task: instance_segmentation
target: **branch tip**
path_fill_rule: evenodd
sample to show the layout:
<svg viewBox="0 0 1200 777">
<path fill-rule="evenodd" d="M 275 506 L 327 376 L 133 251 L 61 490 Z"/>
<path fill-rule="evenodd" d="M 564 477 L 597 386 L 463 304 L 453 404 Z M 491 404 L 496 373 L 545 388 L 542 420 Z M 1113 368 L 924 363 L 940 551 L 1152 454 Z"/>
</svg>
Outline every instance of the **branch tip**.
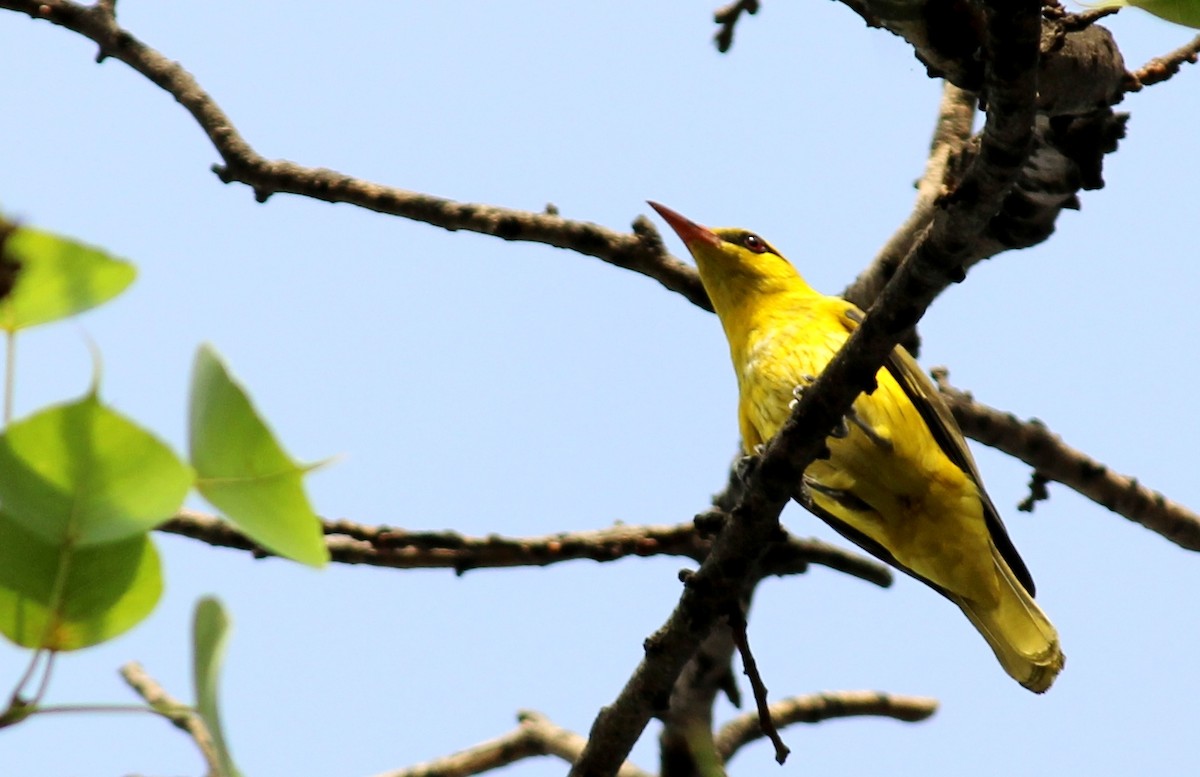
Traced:
<svg viewBox="0 0 1200 777">
<path fill-rule="evenodd" d="M 1185 64 L 1195 64 L 1200 54 L 1200 34 L 1186 44 L 1164 56 L 1152 59 L 1136 71 L 1127 74 L 1125 89 L 1129 92 L 1139 91 L 1144 87 L 1167 81 L 1179 72 Z"/>
<path fill-rule="evenodd" d="M 774 722 L 771 709 L 767 701 L 767 689 L 762 679 L 749 644 L 746 619 L 740 607 L 729 612 L 728 618 L 734 642 L 743 661 L 743 671 L 750 681 L 757 711 L 757 718 L 762 734 L 770 740 L 774 749 L 776 762 L 781 765 L 785 763 L 790 750 L 783 741 Z"/>
<path fill-rule="evenodd" d="M 713 36 L 718 49 L 722 53 L 726 53 L 732 46 L 735 28 L 743 12 L 752 16 L 757 13 L 760 7 L 759 0 L 737 0 L 719 8 L 714 13 L 714 22 L 720 25 L 720 30 Z"/>
</svg>

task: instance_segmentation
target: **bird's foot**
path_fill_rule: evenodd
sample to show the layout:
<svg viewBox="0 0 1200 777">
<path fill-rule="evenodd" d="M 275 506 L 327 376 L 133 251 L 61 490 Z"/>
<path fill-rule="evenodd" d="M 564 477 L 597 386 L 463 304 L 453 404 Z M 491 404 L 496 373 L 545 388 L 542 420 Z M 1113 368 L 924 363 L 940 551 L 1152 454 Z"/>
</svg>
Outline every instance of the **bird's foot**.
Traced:
<svg viewBox="0 0 1200 777">
<path fill-rule="evenodd" d="M 743 486 L 747 485 L 749 480 L 760 461 L 765 448 L 764 444 L 758 444 L 754 448 L 752 453 L 741 457 L 737 460 L 734 466 L 734 474 Z"/>
</svg>

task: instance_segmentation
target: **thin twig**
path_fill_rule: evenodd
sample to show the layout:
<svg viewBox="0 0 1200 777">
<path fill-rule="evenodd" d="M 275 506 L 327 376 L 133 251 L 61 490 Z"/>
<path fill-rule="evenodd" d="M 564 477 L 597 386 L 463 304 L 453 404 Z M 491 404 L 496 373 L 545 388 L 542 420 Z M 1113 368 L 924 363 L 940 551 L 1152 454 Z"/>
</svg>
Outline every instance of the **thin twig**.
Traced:
<svg viewBox="0 0 1200 777">
<path fill-rule="evenodd" d="M 949 386 L 945 369 L 933 370 L 933 376 L 959 424 L 967 435 L 1019 459 L 1032 467 L 1039 476 L 1061 483 L 1114 512 L 1159 534 L 1183 548 L 1200 552 L 1200 516 L 1161 494 L 1139 483 L 1136 478 L 1114 472 L 1082 452 L 1067 445 L 1039 420 L 1021 421 L 1014 416 L 979 403 L 971 395 Z"/>
<path fill-rule="evenodd" d="M 1184 64 L 1195 64 L 1200 56 L 1200 34 L 1188 43 L 1162 57 L 1153 58 L 1140 68 L 1128 74 L 1126 90 L 1132 92 L 1141 90 L 1143 87 L 1166 81 L 1179 72 Z"/>
<path fill-rule="evenodd" d="M 723 53 L 727 52 L 732 46 L 735 28 L 743 12 L 752 16 L 757 13 L 760 7 L 759 0 L 737 0 L 719 8 L 714 13 L 714 21 L 721 26 L 714 37 L 718 50 Z"/>
<path fill-rule="evenodd" d="M 1106 17 L 1116 14 L 1120 11 L 1121 6 L 1113 6 L 1098 8 L 1090 8 L 1078 13 L 1068 13 L 1059 5 L 1057 10 L 1061 17 L 1064 29 L 1068 32 L 1080 31 L 1096 23 Z"/>
<path fill-rule="evenodd" d="M 581 559 L 606 562 L 632 556 L 680 556 L 700 560 L 706 557 L 712 544 L 692 523 L 669 526 L 617 525 L 606 529 L 520 538 L 496 535 L 470 537 L 454 532 L 415 532 L 387 526 L 370 526 L 342 520 L 322 522 L 327 544 L 334 562 L 396 568 L 445 568 L 460 574 L 472 569 L 547 565 Z M 769 553 L 763 574 L 780 575 L 804 573 L 809 564 L 821 565 L 884 587 L 890 585 L 893 577 L 886 567 L 868 558 L 818 540 L 785 536 Z M 221 518 L 191 510 L 183 510 L 160 526 L 159 530 L 192 538 L 217 546 L 248 551 L 261 558 L 272 555 Z"/>
<path fill-rule="evenodd" d="M 770 715 L 781 727 L 797 723 L 817 723 L 834 718 L 858 716 L 881 716 L 907 722 L 919 722 L 935 714 L 938 704 L 933 698 L 903 696 L 871 691 L 836 691 L 793 697 L 770 704 Z M 744 746 L 762 737 L 758 713 L 747 713 L 727 722 L 717 734 L 716 741 L 719 754 L 726 763 Z"/>
<path fill-rule="evenodd" d="M 780 736 L 767 701 L 768 691 L 757 668 L 757 663 L 750 648 L 746 620 L 740 609 L 730 612 L 729 620 L 734 642 L 742 659 L 744 672 L 750 682 L 756 707 L 756 716 L 761 734 L 770 740 L 774 748 L 776 763 L 784 764 L 790 751 Z"/>
<path fill-rule="evenodd" d="M 130 662 L 122 667 L 120 671 L 122 677 L 131 688 L 148 703 L 153 710 L 189 736 L 196 744 L 207 767 L 209 777 L 222 777 L 221 759 L 211 734 L 198 713 L 193 709 L 173 698 L 136 662 Z"/>
<path fill-rule="evenodd" d="M 585 740 L 578 734 L 557 726 L 542 714 L 532 711 L 521 711 L 518 716 L 519 726 L 507 734 L 453 754 L 411 767 L 381 773 L 376 777 L 468 777 L 511 764 L 529 757 L 549 755 L 556 756 L 569 763 L 573 763 L 582 751 Z M 618 770 L 615 777 L 652 777 L 649 773 L 626 761 Z"/>
<path fill-rule="evenodd" d="M 958 155 L 971 138 L 977 99 L 975 94 L 964 90 L 947 81 L 943 81 L 943 91 L 924 172 L 917 184 L 917 195 L 911 214 L 880 250 L 870 264 L 842 293 L 845 298 L 865 309 L 871 304 L 911 250 L 932 219 L 938 198 L 948 192 L 948 170 L 951 160 Z M 911 352 L 916 353 L 916 331 L 901 343 Z"/>
</svg>

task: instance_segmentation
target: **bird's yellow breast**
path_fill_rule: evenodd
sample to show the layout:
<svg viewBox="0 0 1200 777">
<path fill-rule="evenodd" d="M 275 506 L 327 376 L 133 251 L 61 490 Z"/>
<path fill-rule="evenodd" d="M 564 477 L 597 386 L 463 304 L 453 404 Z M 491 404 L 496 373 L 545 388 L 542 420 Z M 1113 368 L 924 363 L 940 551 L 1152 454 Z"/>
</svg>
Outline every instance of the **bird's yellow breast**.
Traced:
<svg viewBox="0 0 1200 777">
<path fill-rule="evenodd" d="M 842 436 L 827 439 L 830 457 L 813 462 L 805 472 L 813 501 L 822 509 L 892 551 L 909 568 L 942 587 L 986 601 L 994 597 L 995 576 L 977 560 L 991 561 L 990 544 L 977 486 L 940 448 L 914 404 L 887 369 L 879 370 L 875 391 L 858 396 Z M 850 304 L 832 297 L 779 299 L 761 308 L 730 343 L 739 386 L 739 419 L 746 453 L 772 438 L 789 418 L 795 387 L 808 385 L 822 371 L 850 335 L 844 319 Z"/>
</svg>

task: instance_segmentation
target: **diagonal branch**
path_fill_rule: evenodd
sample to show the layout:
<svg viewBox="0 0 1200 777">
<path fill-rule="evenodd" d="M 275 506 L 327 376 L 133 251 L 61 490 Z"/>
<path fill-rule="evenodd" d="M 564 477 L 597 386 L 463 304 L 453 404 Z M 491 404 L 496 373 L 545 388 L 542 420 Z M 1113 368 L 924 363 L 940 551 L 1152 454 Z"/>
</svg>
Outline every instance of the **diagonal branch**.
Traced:
<svg viewBox="0 0 1200 777">
<path fill-rule="evenodd" d="M 596 716 L 587 747 L 571 773 L 573 777 L 606 777 L 614 773 L 651 718 L 666 706 L 671 688 L 687 660 L 721 617 L 736 605 L 736 597 L 767 546 L 779 535 L 778 517 L 805 468 L 820 454 L 825 438 L 859 393 L 873 383 L 875 374 L 906 328 L 913 327 L 937 294 L 962 275 L 962 263 L 974 240 L 998 211 L 1030 149 L 1035 110 L 1041 3 L 1036 0 L 993 1 L 987 5 L 985 88 L 989 97 L 988 119 L 981 138 L 981 153 L 974 159 L 955 192 L 943 200 L 929 227 L 854 334 L 799 402 L 785 427 L 772 441 L 750 477 L 750 486 L 713 544 L 712 553 L 688 581 L 679 603 L 667 622 L 647 641 L 645 656 L 615 701 Z"/>
<path fill-rule="evenodd" d="M 970 139 L 977 102 L 976 96 L 944 80 L 941 101 L 924 173 L 917 184 L 917 197 L 910 215 L 877 254 L 870 264 L 843 292 L 844 298 L 865 309 L 876 299 L 933 218 L 938 198 L 949 189 L 951 163 L 961 152 Z M 901 342 L 915 357 L 918 343 L 917 333 L 913 330 Z"/>
<path fill-rule="evenodd" d="M 865 716 L 887 717 L 906 722 L 919 722 L 927 719 L 935 713 L 938 705 L 936 699 L 898 695 L 869 691 L 838 691 L 792 697 L 771 704 L 769 708 L 772 719 L 782 726 L 798 723 L 816 723 L 840 717 Z M 762 737 L 757 713 L 748 713 L 729 721 L 717 732 L 716 743 L 718 753 L 723 762 L 727 762 L 744 746 Z"/>
<path fill-rule="evenodd" d="M 250 146 L 216 102 L 181 65 L 143 43 L 117 23 L 111 4 L 87 6 L 63 0 L 0 0 L 0 7 L 44 19 L 91 39 L 99 45 L 98 61 L 108 58 L 120 60 L 173 96 L 192 115 L 224 161 L 213 169 L 223 181 L 249 184 L 261 203 L 274 193 L 290 193 L 333 203 L 346 203 L 452 230 L 466 230 L 510 240 L 541 243 L 574 251 L 653 278 L 701 308 L 711 308 L 694 269 L 668 254 L 657 231 L 643 215 L 634 220 L 632 234 L 623 234 L 589 222 L 569 220 L 552 213 L 538 213 L 475 203 L 466 203 L 373 183 L 324 168 L 309 168 L 284 160 L 266 160 Z"/>
<path fill-rule="evenodd" d="M 787 479 L 777 481 L 780 487 L 790 488 L 799 481 L 798 474 L 815 458 L 824 442 L 820 437 L 800 446 L 807 417 L 823 432 L 830 431 L 849 409 L 857 394 L 874 386 L 875 374 L 904 331 L 914 326 L 935 298 L 951 283 L 964 278 L 963 262 L 970 256 L 975 239 L 982 234 L 1000 207 L 1021 170 L 1031 146 L 1037 88 L 1036 68 L 1038 59 L 1039 5 L 1035 0 L 1025 0 L 1019 4 L 989 7 L 986 86 L 989 104 L 979 152 L 953 192 L 942 199 L 932 219 L 899 270 L 873 304 L 861 325 L 798 403 L 789 422 L 770 445 L 763 469 L 772 462 L 771 450 L 786 447 L 790 454 Z"/>
<path fill-rule="evenodd" d="M 520 538 L 491 535 L 484 537 L 467 537 L 455 532 L 413 532 L 386 526 L 369 526 L 348 521 L 325 521 L 322 526 L 333 562 L 406 569 L 423 568 L 453 569 L 458 575 L 472 569 L 547 565 L 581 559 L 605 562 L 632 556 L 646 557 L 663 555 L 689 557 L 698 561 L 707 556 L 712 542 L 691 523 L 669 526 L 619 525 L 599 530 Z M 803 573 L 810 564 L 818 564 L 887 588 L 892 582 L 891 572 L 878 562 L 819 540 L 786 537 L 771 550 L 763 566 L 765 576 Z M 221 518 L 191 510 L 182 510 L 158 528 L 164 532 L 181 535 L 217 546 L 248 551 L 261 558 L 274 555 Z"/>
<path fill-rule="evenodd" d="M 976 402 L 970 394 L 957 390 L 948 384 L 945 369 L 932 371 L 938 386 L 964 432 L 973 438 L 1015 457 L 1033 467 L 1037 475 L 1064 484 L 1086 497 L 1190 550 L 1200 551 L 1200 516 L 1159 493 L 1139 483 L 1136 478 L 1114 472 L 1085 454 L 1069 446 L 1038 420 L 1023 422 L 1014 416 Z"/>
</svg>

